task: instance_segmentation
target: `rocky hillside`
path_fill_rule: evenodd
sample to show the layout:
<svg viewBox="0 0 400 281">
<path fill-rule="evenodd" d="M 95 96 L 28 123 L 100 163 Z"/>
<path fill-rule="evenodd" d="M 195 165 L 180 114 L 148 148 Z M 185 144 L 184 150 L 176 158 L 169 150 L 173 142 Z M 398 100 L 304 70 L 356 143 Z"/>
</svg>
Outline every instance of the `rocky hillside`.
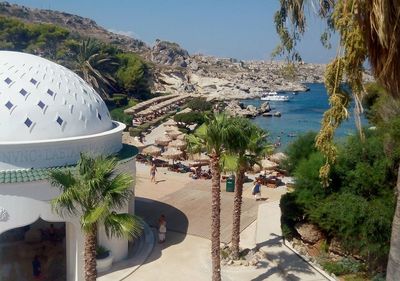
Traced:
<svg viewBox="0 0 400 281">
<path fill-rule="evenodd" d="M 153 74 L 153 91 L 180 93 L 202 93 L 218 99 L 237 99 L 258 97 L 263 91 L 304 91 L 308 89 L 301 83 L 308 82 L 322 82 L 324 69 L 324 65 L 310 64 L 300 64 L 295 67 L 294 73 L 289 80 L 285 71 L 285 65 L 281 63 L 260 61 L 241 61 L 229 58 L 221 58 L 199 55 L 191 55 L 176 43 L 156 40 L 154 46 L 150 46 L 140 40 L 127 36 L 111 32 L 97 24 L 93 20 L 70 14 L 51 10 L 33 9 L 5 2 L 0 2 L 0 16 L 17 18 L 26 22 L 47 23 L 58 25 L 80 35 L 94 37 L 104 42 L 113 44 L 124 50 L 134 52 L 139 54 L 154 65 Z"/>
</svg>

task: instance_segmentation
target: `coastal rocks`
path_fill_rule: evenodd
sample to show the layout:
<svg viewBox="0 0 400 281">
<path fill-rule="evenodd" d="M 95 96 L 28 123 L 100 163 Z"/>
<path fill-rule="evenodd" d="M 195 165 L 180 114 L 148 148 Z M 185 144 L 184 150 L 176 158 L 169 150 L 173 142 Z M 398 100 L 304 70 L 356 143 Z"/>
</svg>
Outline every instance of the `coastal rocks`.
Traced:
<svg viewBox="0 0 400 281">
<path fill-rule="evenodd" d="M 260 109 L 252 105 L 248 105 L 247 107 L 243 107 L 243 104 L 239 103 L 239 101 L 235 100 L 229 102 L 225 109 L 225 112 L 230 115 L 233 116 L 248 117 L 253 118 L 261 114 L 264 110 L 268 109 L 269 105 L 264 105 L 264 109 Z"/>
<path fill-rule="evenodd" d="M 305 242 L 313 244 L 317 243 L 320 240 L 324 237 L 323 234 L 315 225 L 307 223 L 299 223 L 295 225 L 296 232 L 297 231 L 301 237 L 301 239 Z"/>
<path fill-rule="evenodd" d="M 259 112 L 261 114 L 271 111 L 271 108 L 269 102 L 266 102 L 262 103 L 260 107 Z"/>
<path fill-rule="evenodd" d="M 154 46 L 151 50 L 151 60 L 156 63 L 166 65 L 174 66 L 187 67 L 188 64 L 186 60 L 189 58 L 189 54 L 186 50 L 182 48 L 176 43 L 166 41 L 162 41 L 157 39 Z"/>
</svg>

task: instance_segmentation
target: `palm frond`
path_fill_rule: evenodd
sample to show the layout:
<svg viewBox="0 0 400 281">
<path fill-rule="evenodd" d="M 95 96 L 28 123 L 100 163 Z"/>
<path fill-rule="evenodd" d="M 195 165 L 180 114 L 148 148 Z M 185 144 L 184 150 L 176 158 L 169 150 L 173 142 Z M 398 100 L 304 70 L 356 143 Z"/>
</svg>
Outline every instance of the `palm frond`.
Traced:
<svg viewBox="0 0 400 281">
<path fill-rule="evenodd" d="M 123 238 L 131 240 L 140 236 L 143 230 L 143 220 L 139 217 L 124 213 L 119 214 L 115 212 L 112 212 L 105 218 L 104 223 L 106 234 L 109 237 L 113 236 L 114 237 Z"/>
</svg>

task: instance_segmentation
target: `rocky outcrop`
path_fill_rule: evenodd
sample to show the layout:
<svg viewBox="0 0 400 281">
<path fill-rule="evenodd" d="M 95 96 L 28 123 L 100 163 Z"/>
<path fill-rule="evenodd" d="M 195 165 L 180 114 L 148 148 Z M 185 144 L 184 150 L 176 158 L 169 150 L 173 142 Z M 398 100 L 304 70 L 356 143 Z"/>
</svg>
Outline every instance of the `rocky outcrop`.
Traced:
<svg viewBox="0 0 400 281">
<path fill-rule="evenodd" d="M 123 49 L 141 53 L 149 51 L 149 47 L 142 41 L 129 36 L 112 32 L 100 26 L 94 21 L 90 19 L 67 13 L 50 10 L 38 9 L 34 9 L 6 2 L 0 2 L 0 16 L 14 17 L 26 22 L 45 23 L 49 23 L 57 25 L 79 34 L 85 37 L 93 37 L 105 42 L 113 44 Z"/>
<path fill-rule="evenodd" d="M 166 65 L 172 66 L 187 67 L 188 65 L 189 54 L 186 50 L 182 48 L 176 43 L 166 41 L 162 41 L 157 39 L 154 46 L 151 50 L 151 60 L 156 63 Z"/>
<path fill-rule="evenodd" d="M 252 105 L 247 105 L 249 106 L 245 107 L 240 102 L 236 100 L 233 100 L 229 102 L 225 108 L 225 112 L 230 115 L 232 116 L 247 117 L 253 118 L 270 110 L 270 107 L 268 102 L 263 103 L 261 107 L 259 108 L 256 107 Z"/>
<path fill-rule="evenodd" d="M 324 238 L 323 234 L 315 225 L 307 223 L 299 223 L 295 225 L 296 232 L 297 231 L 301 237 L 301 240 L 308 243 L 314 244 L 318 242 L 320 240 Z"/>
</svg>

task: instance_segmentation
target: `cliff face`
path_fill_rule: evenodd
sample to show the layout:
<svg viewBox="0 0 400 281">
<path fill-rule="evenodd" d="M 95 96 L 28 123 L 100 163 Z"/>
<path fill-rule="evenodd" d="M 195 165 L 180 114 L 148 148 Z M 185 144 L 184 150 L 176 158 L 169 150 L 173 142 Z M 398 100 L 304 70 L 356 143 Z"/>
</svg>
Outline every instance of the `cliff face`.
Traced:
<svg viewBox="0 0 400 281">
<path fill-rule="evenodd" d="M 100 26 L 90 19 L 66 13 L 49 10 L 33 9 L 0 1 L 0 16 L 13 17 L 26 22 L 48 23 L 57 25 L 86 37 L 90 36 L 107 43 L 113 44 L 124 50 L 137 53 L 153 64 L 153 90 L 157 91 L 177 93 L 199 93 L 208 95 L 215 98 L 222 99 L 251 98 L 259 96 L 264 91 L 305 91 L 306 87 L 301 83 L 308 82 L 323 82 L 323 73 L 326 65 L 312 64 L 297 64 L 288 79 L 285 69 L 285 65 L 278 62 L 252 61 L 241 61 L 229 58 L 222 58 L 200 55 L 191 55 L 184 49 L 177 44 L 172 42 L 157 40 L 152 47 L 140 40 L 127 36 L 111 32 Z"/>
</svg>

